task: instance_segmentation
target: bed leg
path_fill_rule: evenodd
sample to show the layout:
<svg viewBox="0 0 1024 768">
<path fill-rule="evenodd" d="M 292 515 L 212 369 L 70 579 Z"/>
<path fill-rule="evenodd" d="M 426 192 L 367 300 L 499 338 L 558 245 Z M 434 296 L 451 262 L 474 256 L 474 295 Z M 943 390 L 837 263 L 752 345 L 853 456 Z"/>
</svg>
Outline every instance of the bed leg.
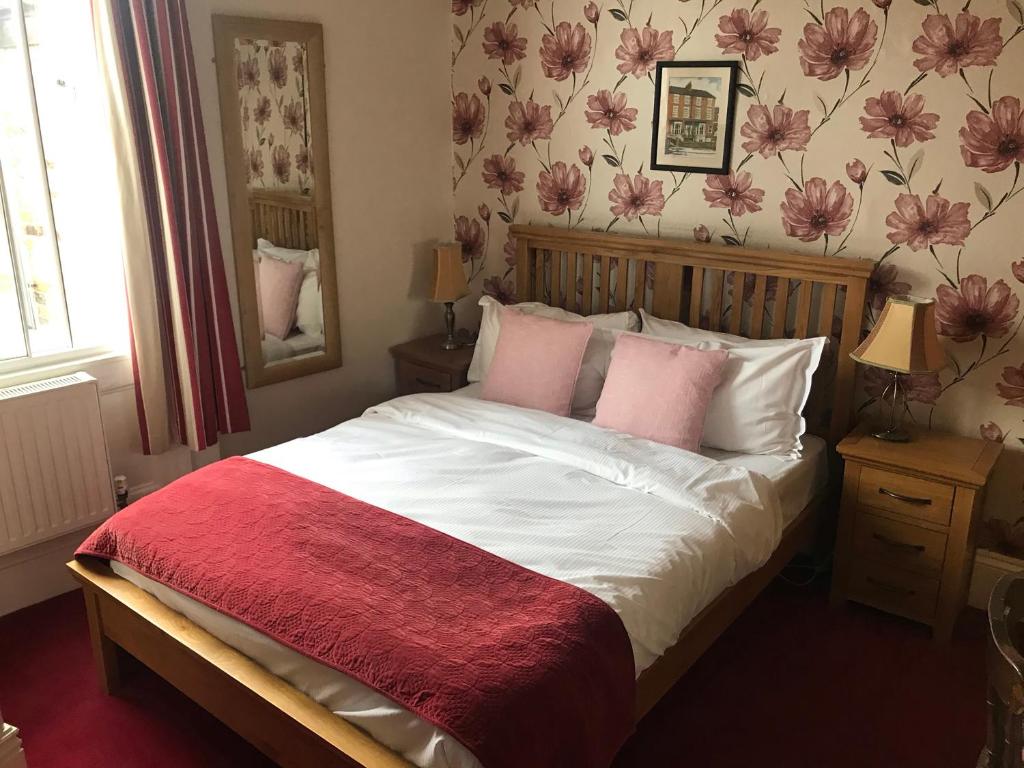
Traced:
<svg viewBox="0 0 1024 768">
<path fill-rule="evenodd" d="M 87 588 L 84 591 L 92 649 L 100 686 L 105 694 L 110 695 L 115 694 L 120 686 L 120 659 L 122 652 L 120 648 L 104 634 L 100 604 L 100 597 L 98 593 Z"/>
</svg>

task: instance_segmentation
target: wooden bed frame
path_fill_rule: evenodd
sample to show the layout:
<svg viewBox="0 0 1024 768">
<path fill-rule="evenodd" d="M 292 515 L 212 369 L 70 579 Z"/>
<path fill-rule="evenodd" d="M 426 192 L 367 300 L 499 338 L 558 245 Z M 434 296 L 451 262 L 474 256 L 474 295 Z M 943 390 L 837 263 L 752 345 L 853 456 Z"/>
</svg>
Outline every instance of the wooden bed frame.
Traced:
<svg viewBox="0 0 1024 768">
<path fill-rule="evenodd" d="M 859 341 L 867 284 L 873 265 L 871 261 L 794 255 L 781 252 L 719 247 L 693 242 L 568 231 L 554 228 L 513 226 L 518 248 L 516 283 L 518 299 L 541 301 L 586 314 L 643 306 L 659 317 L 677 320 L 756 338 L 833 336 L 834 379 L 817 386 L 833 395 L 811 427 L 834 447 L 848 429 L 853 398 L 854 368 L 849 353 Z M 71 562 L 68 566 L 83 586 L 93 647 L 101 686 L 108 694 L 118 689 L 120 656 L 127 651 L 284 767 L 361 766 L 365 768 L 409 768 L 412 764 L 102 565 Z M 638 678 L 636 716 L 640 720 L 796 554 L 813 539 L 818 511 L 829 491 L 820 494 L 786 527 L 780 546 L 764 566 L 721 594 L 685 628 L 676 644 Z"/>
</svg>

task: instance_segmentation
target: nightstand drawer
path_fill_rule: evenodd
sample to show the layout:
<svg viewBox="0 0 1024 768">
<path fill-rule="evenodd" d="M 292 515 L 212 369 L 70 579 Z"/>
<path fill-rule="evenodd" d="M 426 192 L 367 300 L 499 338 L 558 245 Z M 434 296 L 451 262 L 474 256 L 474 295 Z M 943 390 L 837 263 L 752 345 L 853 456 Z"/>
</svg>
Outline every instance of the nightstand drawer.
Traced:
<svg viewBox="0 0 1024 768">
<path fill-rule="evenodd" d="M 858 501 L 863 505 L 898 513 L 907 516 L 943 525 L 949 525 L 954 490 L 953 486 L 865 466 L 861 471 L 858 495 Z"/>
<path fill-rule="evenodd" d="M 857 517 L 854 538 L 854 548 L 857 556 L 878 561 L 928 575 L 939 575 L 944 562 L 947 539 L 946 534 L 874 515 L 863 509 Z"/>
<path fill-rule="evenodd" d="M 450 374 L 403 360 L 397 360 L 396 365 L 398 389 L 401 395 L 431 392 L 448 392 L 453 390 L 452 379 Z"/>
<path fill-rule="evenodd" d="M 931 622 L 934 618 L 939 585 L 939 580 L 880 563 L 855 557 L 852 565 L 848 593 L 850 599 L 893 613 L 917 620 Z"/>
</svg>

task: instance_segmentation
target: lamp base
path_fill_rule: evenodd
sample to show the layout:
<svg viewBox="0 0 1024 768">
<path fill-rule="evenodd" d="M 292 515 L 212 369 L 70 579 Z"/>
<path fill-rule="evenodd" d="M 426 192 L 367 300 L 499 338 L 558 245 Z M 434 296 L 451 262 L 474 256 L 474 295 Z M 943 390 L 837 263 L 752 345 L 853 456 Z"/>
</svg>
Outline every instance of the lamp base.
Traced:
<svg viewBox="0 0 1024 768">
<path fill-rule="evenodd" d="M 451 351 L 459 349 L 461 345 L 453 339 L 446 339 L 441 343 L 440 347 L 442 350 Z"/>
<path fill-rule="evenodd" d="M 455 316 L 453 306 L 455 302 L 445 302 L 446 337 L 441 346 L 442 350 L 451 351 L 457 350 L 460 346 L 455 338 Z"/>
<path fill-rule="evenodd" d="M 888 429 L 872 433 L 872 436 L 878 439 L 891 442 L 902 443 L 911 442 L 911 435 L 905 430 L 894 427 Z"/>
</svg>

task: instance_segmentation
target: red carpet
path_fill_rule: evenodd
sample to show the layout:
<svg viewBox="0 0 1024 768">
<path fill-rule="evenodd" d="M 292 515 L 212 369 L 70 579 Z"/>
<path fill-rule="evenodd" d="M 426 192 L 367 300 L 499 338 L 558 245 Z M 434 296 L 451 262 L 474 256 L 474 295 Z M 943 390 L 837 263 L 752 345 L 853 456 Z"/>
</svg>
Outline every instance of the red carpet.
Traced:
<svg viewBox="0 0 1024 768">
<path fill-rule="evenodd" d="M 773 766 L 792 768 L 973 768 L 984 739 L 984 648 L 986 628 L 983 614 L 970 610 L 962 619 L 952 646 L 944 648 L 934 645 L 922 627 L 857 606 L 829 610 L 822 587 L 797 588 L 778 582 L 766 591 L 644 721 L 617 761 L 616 768 L 742 768 Z M 6 718 L 21 728 L 30 768 L 269 768 L 272 763 L 153 674 L 141 667 L 130 674 L 120 697 L 103 697 L 95 684 L 81 596 L 75 592 L 0 619 L 0 705 Z"/>
</svg>

